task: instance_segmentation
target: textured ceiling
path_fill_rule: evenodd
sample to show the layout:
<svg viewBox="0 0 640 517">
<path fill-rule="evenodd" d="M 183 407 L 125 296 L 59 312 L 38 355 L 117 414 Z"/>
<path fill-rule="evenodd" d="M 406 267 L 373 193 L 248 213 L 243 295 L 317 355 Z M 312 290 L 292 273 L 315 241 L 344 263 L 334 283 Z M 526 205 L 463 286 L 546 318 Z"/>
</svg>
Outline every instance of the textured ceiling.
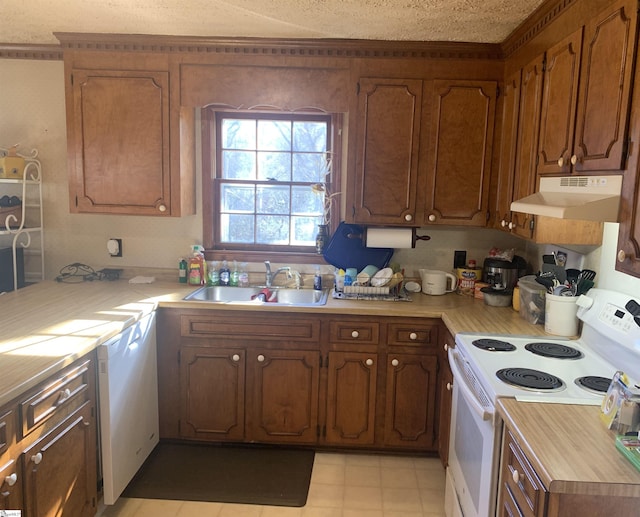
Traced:
<svg viewBox="0 0 640 517">
<path fill-rule="evenodd" d="M 176 35 L 195 36 L 296 38 L 337 38 L 387 40 L 502 42 L 543 0 L 228 0 L 33 0 L 23 1 L 0 0 L 0 17 L 3 21 L 0 43 L 58 43 L 52 32 L 73 32 Z"/>
</svg>

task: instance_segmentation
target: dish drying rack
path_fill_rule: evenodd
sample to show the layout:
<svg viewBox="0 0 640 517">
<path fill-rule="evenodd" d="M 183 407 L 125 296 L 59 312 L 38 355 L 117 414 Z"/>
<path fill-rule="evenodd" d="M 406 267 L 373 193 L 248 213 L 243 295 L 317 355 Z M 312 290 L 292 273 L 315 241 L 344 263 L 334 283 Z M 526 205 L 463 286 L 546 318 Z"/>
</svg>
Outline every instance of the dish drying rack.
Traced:
<svg viewBox="0 0 640 517">
<path fill-rule="evenodd" d="M 343 290 L 339 291 L 335 289 L 332 292 L 332 298 L 337 299 L 359 300 L 380 301 L 412 301 L 405 290 L 399 286 L 392 287 L 354 286 L 344 286 Z"/>
</svg>

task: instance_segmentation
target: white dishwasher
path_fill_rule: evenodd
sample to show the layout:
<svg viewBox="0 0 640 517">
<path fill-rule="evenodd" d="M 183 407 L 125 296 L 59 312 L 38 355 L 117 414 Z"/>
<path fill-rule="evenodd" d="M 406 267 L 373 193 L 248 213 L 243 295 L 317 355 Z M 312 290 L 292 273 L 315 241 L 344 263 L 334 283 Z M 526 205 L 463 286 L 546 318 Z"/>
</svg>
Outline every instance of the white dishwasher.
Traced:
<svg viewBox="0 0 640 517">
<path fill-rule="evenodd" d="M 113 505 L 159 441 L 159 433 L 155 315 L 152 313 L 126 329 L 122 333 L 98 347 L 98 375 L 100 418 L 100 435 L 104 492 L 104 504 Z"/>
</svg>

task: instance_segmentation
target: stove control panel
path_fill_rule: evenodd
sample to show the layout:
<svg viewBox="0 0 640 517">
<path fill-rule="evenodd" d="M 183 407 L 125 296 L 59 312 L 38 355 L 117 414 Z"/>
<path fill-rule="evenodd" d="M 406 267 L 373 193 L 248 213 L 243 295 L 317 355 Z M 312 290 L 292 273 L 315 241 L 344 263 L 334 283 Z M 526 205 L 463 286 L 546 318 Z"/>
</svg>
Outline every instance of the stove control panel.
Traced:
<svg viewBox="0 0 640 517">
<path fill-rule="evenodd" d="M 599 315 L 599 320 L 611 327 L 627 335 L 632 330 L 635 325 L 634 317 L 624 309 L 617 306 L 611 303 L 607 303 L 602 309 Z"/>
</svg>

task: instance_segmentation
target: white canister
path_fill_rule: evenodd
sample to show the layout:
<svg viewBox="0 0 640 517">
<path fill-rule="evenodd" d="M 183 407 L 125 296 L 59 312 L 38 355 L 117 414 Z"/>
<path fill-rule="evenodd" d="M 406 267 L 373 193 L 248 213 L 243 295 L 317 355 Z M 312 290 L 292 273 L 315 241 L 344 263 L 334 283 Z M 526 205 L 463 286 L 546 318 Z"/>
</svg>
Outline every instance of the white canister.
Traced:
<svg viewBox="0 0 640 517">
<path fill-rule="evenodd" d="M 572 296 L 559 296 L 546 293 L 545 302 L 545 332 L 553 335 L 570 337 L 578 335 L 578 322 L 577 311 L 578 307 L 576 303 L 578 297 Z"/>
</svg>

